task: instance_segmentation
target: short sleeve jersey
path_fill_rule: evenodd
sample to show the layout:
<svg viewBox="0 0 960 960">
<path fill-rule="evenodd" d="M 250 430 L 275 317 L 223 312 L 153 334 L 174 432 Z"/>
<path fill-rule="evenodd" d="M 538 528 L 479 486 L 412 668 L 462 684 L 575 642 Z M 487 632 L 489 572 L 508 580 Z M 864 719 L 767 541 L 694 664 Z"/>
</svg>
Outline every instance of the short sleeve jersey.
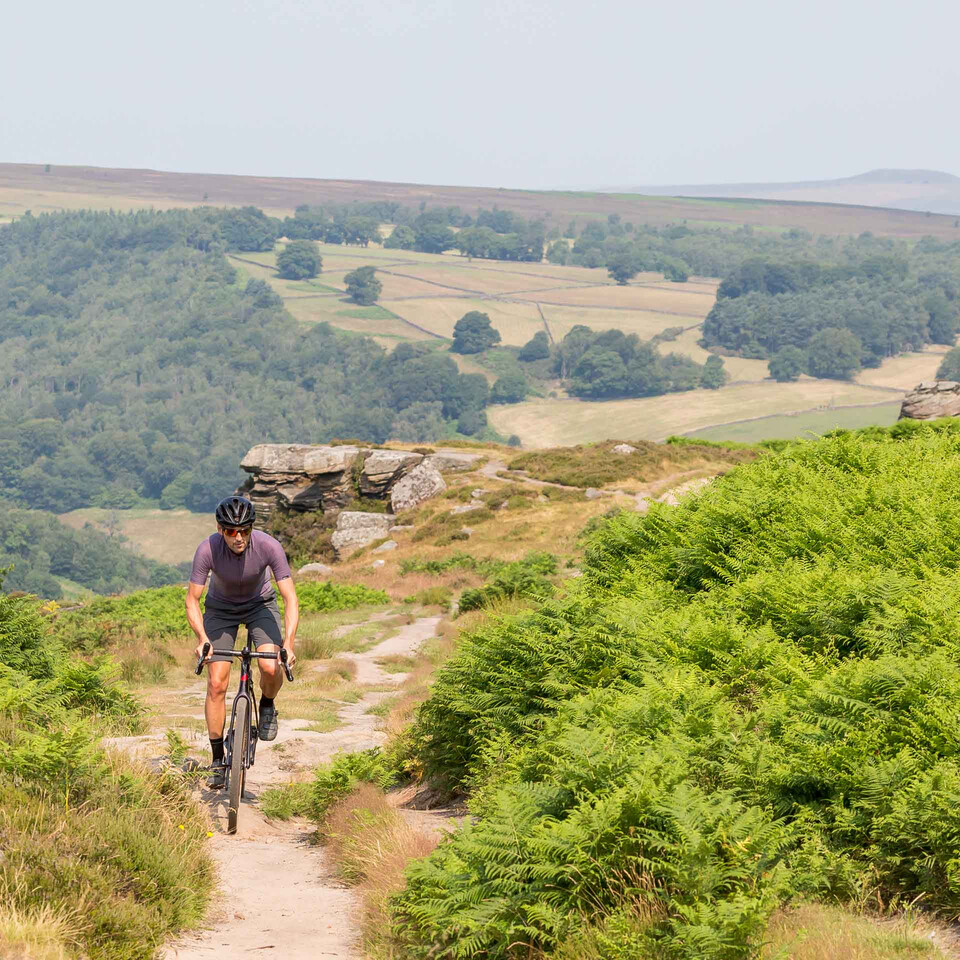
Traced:
<svg viewBox="0 0 960 960">
<path fill-rule="evenodd" d="M 204 585 L 210 576 L 208 599 L 231 605 L 247 604 L 259 598 L 268 601 L 275 597 L 270 574 L 278 581 L 292 576 L 282 545 L 273 537 L 261 531 L 253 530 L 248 545 L 242 554 L 238 555 L 231 550 L 220 533 L 214 533 L 200 544 L 195 554 L 189 583 Z"/>
</svg>

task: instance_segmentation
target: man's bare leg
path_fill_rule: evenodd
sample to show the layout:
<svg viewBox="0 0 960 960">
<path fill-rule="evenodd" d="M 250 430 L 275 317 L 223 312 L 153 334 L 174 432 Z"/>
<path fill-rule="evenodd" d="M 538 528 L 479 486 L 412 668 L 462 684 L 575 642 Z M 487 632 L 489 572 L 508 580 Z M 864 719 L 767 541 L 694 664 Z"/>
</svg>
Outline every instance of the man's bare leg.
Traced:
<svg viewBox="0 0 960 960">
<path fill-rule="evenodd" d="M 205 715 L 210 739 L 217 739 L 223 736 L 225 720 L 225 698 L 230 676 L 231 662 L 215 661 L 208 664 L 207 690 L 205 704 Z"/>
<path fill-rule="evenodd" d="M 279 693 L 283 682 L 283 673 L 278 660 L 260 660 L 258 662 L 260 673 L 261 694 L 271 700 Z M 273 644 L 260 644 L 257 651 L 267 653 L 278 652 L 280 648 Z"/>
</svg>

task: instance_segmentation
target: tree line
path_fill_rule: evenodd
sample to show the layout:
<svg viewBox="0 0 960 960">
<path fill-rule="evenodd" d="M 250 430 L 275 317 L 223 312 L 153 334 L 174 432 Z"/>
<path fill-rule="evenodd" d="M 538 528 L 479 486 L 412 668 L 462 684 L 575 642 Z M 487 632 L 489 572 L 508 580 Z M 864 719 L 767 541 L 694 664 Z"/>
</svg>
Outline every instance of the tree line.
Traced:
<svg viewBox="0 0 960 960">
<path fill-rule="evenodd" d="M 70 212 L 23 218 L 0 230 L 0 495 L 17 504 L 61 513 L 83 506 L 128 507 L 147 500 L 165 507 L 207 510 L 244 478 L 237 467 L 241 456 L 254 443 L 285 439 L 324 443 L 338 437 L 380 442 L 390 437 L 414 440 L 439 439 L 462 425 L 482 434 L 489 392 L 483 375 L 465 375 L 433 345 L 402 345 L 389 354 L 368 338 L 342 333 L 325 324 L 303 327 L 284 311 L 280 298 L 264 281 L 244 278 L 223 256 L 235 212 L 181 211 L 126 213 Z"/>
<path fill-rule="evenodd" d="M 850 378 L 865 367 L 877 367 L 885 358 L 922 348 L 931 343 L 953 345 L 960 330 L 960 243 L 922 242 L 913 247 L 891 240 L 863 236 L 819 250 L 829 256 L 791 260 L 763 257 L 751 257 L 726 274 L 718 290 L 718 299 L 704 323 L 702 344 L 734 355 L 769 360 L 771 373 L 778 380 L 792 380 L 804 372 L 818 377 Z"/>
</svg>

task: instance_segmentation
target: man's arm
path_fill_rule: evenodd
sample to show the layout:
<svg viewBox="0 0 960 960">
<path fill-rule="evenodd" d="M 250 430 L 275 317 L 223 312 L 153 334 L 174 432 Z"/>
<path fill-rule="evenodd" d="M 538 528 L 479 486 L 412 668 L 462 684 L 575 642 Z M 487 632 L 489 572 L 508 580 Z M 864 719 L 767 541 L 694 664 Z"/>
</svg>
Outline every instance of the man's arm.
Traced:
<svg viewBox="0 0 960 960">
<path fill-rule="evenodd" d="M 198 658 L 202 655 L 202 651 L 204 644 L 209 642 L 205 632 L 199 602 L 206 585 L 192 583 L 188 584 L 185 602 L 187 621 L 197 638 L 198 642 L 195 652 Z"/>
<path fill-rule="evenodd" d="M 284 646 L 287 650 L 288 660 L 288 665 L 292 665 L 296 661 L 295 646 L 295 641 L 299 620 L 299 608 L 297 595 L 292 577 L 286 577 L 277 582 L 277 587 L 284 602 L 284 617 L 285 639 Z"/>
</svg>

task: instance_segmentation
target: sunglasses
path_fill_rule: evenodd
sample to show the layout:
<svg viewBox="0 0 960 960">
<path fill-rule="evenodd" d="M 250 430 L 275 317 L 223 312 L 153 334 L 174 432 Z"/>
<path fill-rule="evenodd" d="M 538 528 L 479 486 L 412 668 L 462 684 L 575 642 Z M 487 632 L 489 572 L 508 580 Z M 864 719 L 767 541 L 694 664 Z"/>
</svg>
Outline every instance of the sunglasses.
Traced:
<svg viewBox="0 0 960 960">
<path fill-rule="evenodd" d="M 224 536 L 230 537 L 234 537 L 239 534 L 244 537 L 249 536 L 252 528 L 248 526 L 246 527 L 229 527 L 225 526 L 221 528 Z"/>
</svg>

